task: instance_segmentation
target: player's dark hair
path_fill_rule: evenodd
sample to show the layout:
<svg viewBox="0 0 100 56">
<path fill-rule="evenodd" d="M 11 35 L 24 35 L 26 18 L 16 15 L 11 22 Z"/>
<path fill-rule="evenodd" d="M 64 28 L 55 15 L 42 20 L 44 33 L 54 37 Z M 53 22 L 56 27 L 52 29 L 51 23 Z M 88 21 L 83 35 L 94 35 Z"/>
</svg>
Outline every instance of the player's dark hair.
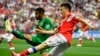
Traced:
<svg viewBox="0 0 100 56">
<path fill-rule="evenodd" d="M 45 13 L 45 10 L 42 8 L 38 8 L 34 11 L 36 11 L 43 14 Z"/>
<path fill-rule="evenodd" d="M 62 7 L 64 7 L 68 9 L 70 12 L 72 8 L 70 3 L 63 3 L 59 6 Z"/>
</svg>

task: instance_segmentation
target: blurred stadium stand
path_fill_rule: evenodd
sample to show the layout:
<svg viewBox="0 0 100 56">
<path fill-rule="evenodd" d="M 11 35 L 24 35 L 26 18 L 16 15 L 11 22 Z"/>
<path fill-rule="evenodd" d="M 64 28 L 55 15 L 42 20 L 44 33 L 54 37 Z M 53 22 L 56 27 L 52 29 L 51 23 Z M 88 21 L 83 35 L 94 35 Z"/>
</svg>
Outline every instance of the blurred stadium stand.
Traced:
<svg viewBox="0 0 100 56">
<path fill-rule="evenodd" d="M 64 2 L 68 2 L 72 3 L 73 7 L 73 10 L 72 11 L 77 14 L 81 15 L 85 15 L 87 19 L 89 19 L 91 22 L 96 20 L 96 22 L 98 25 L 98 29 L 95 30 L 97 31 L 93 31 L 91 30 L 89 34 L 91 35 L 92 34 L 97 34 L 99 33 L 100 35 L 100 0 L 0 0 L 0 33 L 4 32 L 4 27 L 3 29 L 4 25 L 3 26 L 4 22 L 5 21 L 3 21 L 5 17 L 10 16 L 8 15 L 13 15 L 13 17 L 15 20 L 17 27 L 17 29 L 21 31 L 26 32 L 26 30 L 24 30 L 28 27 L 24 25 L 27 23 L 27 18 L 30 22 L 28 23 L 30 23 L 30 27 L 27 31 L 27 33 L 30 33 L 30 29 L 31 31 L 34 27 L 33 23 L 34 19 L 34 15 L 35 17 L 34 12 L 35 8 L 39 7 L 43 7 L 46 11 L 46 13 L 45 13 L 47 17 L 50 17 L 54 20 L 59 21 L 57 22 L 61 21 L 60 12 L 59 14 L 59 9 L 60 3 Z M 96 18 L 93 18 L 94 17 Z"/>
</svg>

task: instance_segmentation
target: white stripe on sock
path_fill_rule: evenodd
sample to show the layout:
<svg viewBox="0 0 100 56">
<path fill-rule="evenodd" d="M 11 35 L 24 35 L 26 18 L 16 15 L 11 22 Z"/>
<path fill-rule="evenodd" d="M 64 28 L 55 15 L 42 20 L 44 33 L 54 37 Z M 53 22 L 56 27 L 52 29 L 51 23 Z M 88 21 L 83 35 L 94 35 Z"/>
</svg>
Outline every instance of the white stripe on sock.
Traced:
<svg viewBox="0 0 100 56">
<path fill-rule="evenodd" d="M 33 53 L 34 52 L 32 48 L 30 48 L 28 49 L 29 53 Z"/>
</svg>

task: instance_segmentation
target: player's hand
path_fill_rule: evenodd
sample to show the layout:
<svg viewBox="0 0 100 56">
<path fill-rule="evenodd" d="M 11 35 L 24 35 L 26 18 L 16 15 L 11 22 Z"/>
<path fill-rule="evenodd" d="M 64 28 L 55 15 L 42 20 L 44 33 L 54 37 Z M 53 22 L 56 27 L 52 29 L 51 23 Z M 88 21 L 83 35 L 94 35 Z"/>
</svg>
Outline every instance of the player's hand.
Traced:
<svg viewBox="0 0 100 56">
<path fill-rule="evenodd" d="M 40 32 L 40 29 L 35 29 L 36 34 L 37 33 Z"/>
<path fill-rule="evenodd" d="M 94 26 L 90 27 L 93 29 L 96 29 L 96 27 Z"/>
<path fill-rule="evenodd" d="M 33 23 L 34 25 L 38 25 L 38 24 L 35 20 Z"/>
</svg>

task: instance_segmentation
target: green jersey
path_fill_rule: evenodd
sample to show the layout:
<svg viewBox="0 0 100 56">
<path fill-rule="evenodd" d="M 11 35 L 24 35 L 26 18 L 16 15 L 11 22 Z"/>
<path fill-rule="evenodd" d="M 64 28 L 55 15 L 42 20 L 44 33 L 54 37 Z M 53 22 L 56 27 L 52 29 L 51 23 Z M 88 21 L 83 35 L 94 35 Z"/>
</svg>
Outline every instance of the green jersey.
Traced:
<svg viewBox="0 0 100 56">
<path fill-rule="evenodd" d="M 41 27 L 42 28 L 46 30 L 52 30 L 53 28 L 51 20 L 48 18 L 44 18 L 43 20 L 39 20 L 38 23 L 37 28 Z M 34 38 L 35 37 L 39 39 L 37 40 L 41 42 L 40 43 L 46 40 L 50 35 L 48 34 L 37 33 L 36 36 L 31 36 Z M 34 41 L 34 40 L 35 39 L 31 40 Z"/>
</svg>

